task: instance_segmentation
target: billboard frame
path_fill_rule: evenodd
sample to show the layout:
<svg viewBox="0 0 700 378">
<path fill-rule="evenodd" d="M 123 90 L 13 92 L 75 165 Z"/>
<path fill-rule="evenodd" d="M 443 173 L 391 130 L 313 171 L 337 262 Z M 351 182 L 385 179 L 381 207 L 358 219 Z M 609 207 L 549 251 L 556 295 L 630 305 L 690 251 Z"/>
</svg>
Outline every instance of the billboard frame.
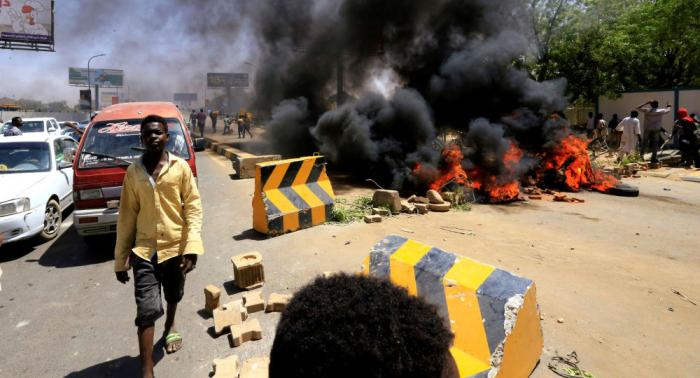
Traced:
<svg viewBox="0 0 700 378">
<path fill-rule="evenodd" d="M 34 51 L 55 52 L 55 0 L 51 0 L 51 31 L 50 35 L 51 39 L 50 42 L 31 42 L 27 40 L 21 40 L 13 39 L 9 40 L 0 38 L 0 49 Z"/>
<path fill-rule="evenodd" d="M 88 70 L 81 67 L 69 67 L 69 86 L 80 87 L 89 87 L 98 86 L 101 88 L 122 88 L 124 87 L 123 83 L 125 75 L 124 70 L 112 69 L 107 69 L 101 68 L 89 69 L 90 73 L 96 73 L 89 76 L 92 76 L 94 80 L 98 71 L 103 71 L 107 70 L 116 71 L 121 71 L 122 73 L 121 78 L 122 76 L 122 85 L 106 85 L 99 83 L 90 83 L 90 77 L 88 77 L 87 84 L 70 83 L 70 69 Z"/>
<path fill-rule="evenodd" d="M 250 73 L 207 73 L 207 88 L 249 88 L 250 84 Z M 217 85 L 211 86 L 210 83 L 214 77 L 219 77 L 223 78 L 222 81 L 226 81 L 221 85 Z M 245 79 L 247 85 L 235 85 L 237 80 L 242 80 L 243 76 Z M 232 85 L 225 85 L 230 84 Z"/>
</svg>

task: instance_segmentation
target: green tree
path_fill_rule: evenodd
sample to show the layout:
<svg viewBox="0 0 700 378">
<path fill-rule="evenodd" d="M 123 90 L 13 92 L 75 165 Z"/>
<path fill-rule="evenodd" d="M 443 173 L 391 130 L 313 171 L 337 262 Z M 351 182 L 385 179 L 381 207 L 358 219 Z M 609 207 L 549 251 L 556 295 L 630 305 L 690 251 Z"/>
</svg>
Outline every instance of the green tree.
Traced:
<svg viewBox="0 0 700 378">
<path fill-rule="evenodd" d="M 63 100 L 64 101 L 56 101 L 48 103 L 48 109 L 43 109 L 46 110 L 56 112 L 66 112 L 71 110 L 72 109 L 68 106 L 67 101 Z"/>
<path fill-rule="evenodd" d="M 33 110 L 35 111 L 42 110 L 43 107 L 41 101 L 37 101 L 28 99 L 20 98 L 17 102 L 22 108 L 24 110 Z"/>
</svg>

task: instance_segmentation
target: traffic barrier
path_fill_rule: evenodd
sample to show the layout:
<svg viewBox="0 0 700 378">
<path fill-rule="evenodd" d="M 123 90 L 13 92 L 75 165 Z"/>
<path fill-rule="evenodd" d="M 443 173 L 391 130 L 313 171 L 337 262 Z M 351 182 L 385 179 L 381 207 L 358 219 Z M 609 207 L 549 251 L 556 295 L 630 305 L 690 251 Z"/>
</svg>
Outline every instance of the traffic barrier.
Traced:
<svg viewBox="0 0 700 378">
<path fill-rule="evenodd" d="M 255 175 L 255 165 L 259 163 L 271 161 L 277 161 L 281 160 L 281 155 L 254 155 L 229 146 L 224 143 L 218 142 L 210 138 L 205 138 L 207 147 L 216 153 L 226 157 L 232 162 L 232 167 L 236 172 L 239 179 L 248 178 L 253 178 Z"/>
<path fill-rule="evenodd" d="M 375 245 L 364 261 L 363 272 L 368 275 L 389 278 L 394 283 L 407 289 L 409 294 L 417 295 L 438 306 L 439 312 L 449 324 L 455 336 L 450 350 L 456 362 L 461 377 L 475 377 L 480 378 L 493 377 L 504 378 L 529 376 L 539 359 L 543 345 L 539 311 L 536 301 L 536 288 L 532 280 L 399 236 L 389 235 Z"/>
<path fill-rule="evenodd" d="M 326 159 L 322 156 L 315 156 L 296 159 L 260 163 L 256 165 L 255 188 L 253 203 L 253 225 L 255 230 L 268 235 L 276 235 L 322 224 L 330 218 L 335 199 L 331 184 L 326 173 Z"/>
</svg>

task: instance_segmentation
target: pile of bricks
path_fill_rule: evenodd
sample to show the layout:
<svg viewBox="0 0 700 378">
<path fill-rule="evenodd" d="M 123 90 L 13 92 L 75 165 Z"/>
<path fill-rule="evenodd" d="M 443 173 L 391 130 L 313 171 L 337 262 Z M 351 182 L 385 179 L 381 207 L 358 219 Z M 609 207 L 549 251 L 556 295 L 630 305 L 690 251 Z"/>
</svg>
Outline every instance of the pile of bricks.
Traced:
<svg viewBox="0 0 700 378">
<path fill-rule="evenodd" d="M 375 191 L 373 198 L 373 205 L 378 207 L 373 208 L 372 215 L 365 216 L 365 223 L 381 223 L 383 216 L 388 216 L 391 212 L 395 213 L 402 212 L 412 214 L 426 214 L 430 211 L 437 212 L 446 212 L 453 208 L 449 198 L 445 198 L 438 192 L 434 190 L 429 190 L 424 197 L 413 195 L 407 199 L 401 199 L 397 190 L 382 190 Z"/>
<path fill-rule="evenodd" d="M 292 295 L 273 293 L 269 295 L 266 304 L 260 290 L 244 292 L 240 298 L 224 300 L 220 289 L 213 285 L 209 285 L 204 288 L 205 299 L 204 308 L 213 318 L 215 335 L 220 335 L 228 332 L 231 347 L 240 347 L 243 343 L 253 340 L 260 340 L 263 336 L 259 319 L 255 318 L 249 319 L 249 315 L 259 312 L 280 312 L 284 310 Z M 261 287 L 264 283 L 264 270 L 262 262 L 262 257 L 257 251 L 232 257 L 234 283 L 237 287 L 247 290 Z M 240 378 L 248 378 L 267 377 L 269 358 L 249 359 L 244 362 L 240 374 Z M 232 355 L 224 359 L 215 359 L 213 363 L 214 377 L 238 377 L 238 356 Z"/>
<path fill-rule="evenodd" d="M 573 197 L 569 197 L 563 193 L 559 193 L 550 189 L 541 189 L 534 186 L 524 187 L 523 192 L 528 195 L 528 200 L 548 200 L 550 199 L 555 202 L 579 203 L 583 203 L 586 201 L 579 198 Z"/>
</svg>

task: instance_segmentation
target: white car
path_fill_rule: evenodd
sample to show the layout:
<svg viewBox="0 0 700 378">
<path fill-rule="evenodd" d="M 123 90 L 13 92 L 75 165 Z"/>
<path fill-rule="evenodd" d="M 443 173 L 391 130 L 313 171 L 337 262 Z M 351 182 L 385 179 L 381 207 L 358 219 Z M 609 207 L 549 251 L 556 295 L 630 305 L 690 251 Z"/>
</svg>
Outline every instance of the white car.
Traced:
<svg viewBox="0 0 700 378">
<path fill-rule="evenodd" d="M 61 127 L 55 118 L 41 117 L 36 118 L 22 118 L 23 122 L 23 125 L 20 129 L 24 135 L 27 134 L 42 133 L 45 135 L 61 135 Z M 4 124 L 0 130 L 0 138 L 3 138 L 5 131 L 12 127 L 12 122 L 9 121 Z"/>
<path fill-rule="evenodd" d="M 0 236 L 2 236 L 2 244 L 27 239 L 36 235 L 44 242 L 56 237 L 60 230 L 62 219 L 62 210 L 73 204 L 73 159 L 79 143 L 67 136 L 48 136 L 41 134 L 31 134 L 0 139 L 0 199 Z"/>
</svg>

